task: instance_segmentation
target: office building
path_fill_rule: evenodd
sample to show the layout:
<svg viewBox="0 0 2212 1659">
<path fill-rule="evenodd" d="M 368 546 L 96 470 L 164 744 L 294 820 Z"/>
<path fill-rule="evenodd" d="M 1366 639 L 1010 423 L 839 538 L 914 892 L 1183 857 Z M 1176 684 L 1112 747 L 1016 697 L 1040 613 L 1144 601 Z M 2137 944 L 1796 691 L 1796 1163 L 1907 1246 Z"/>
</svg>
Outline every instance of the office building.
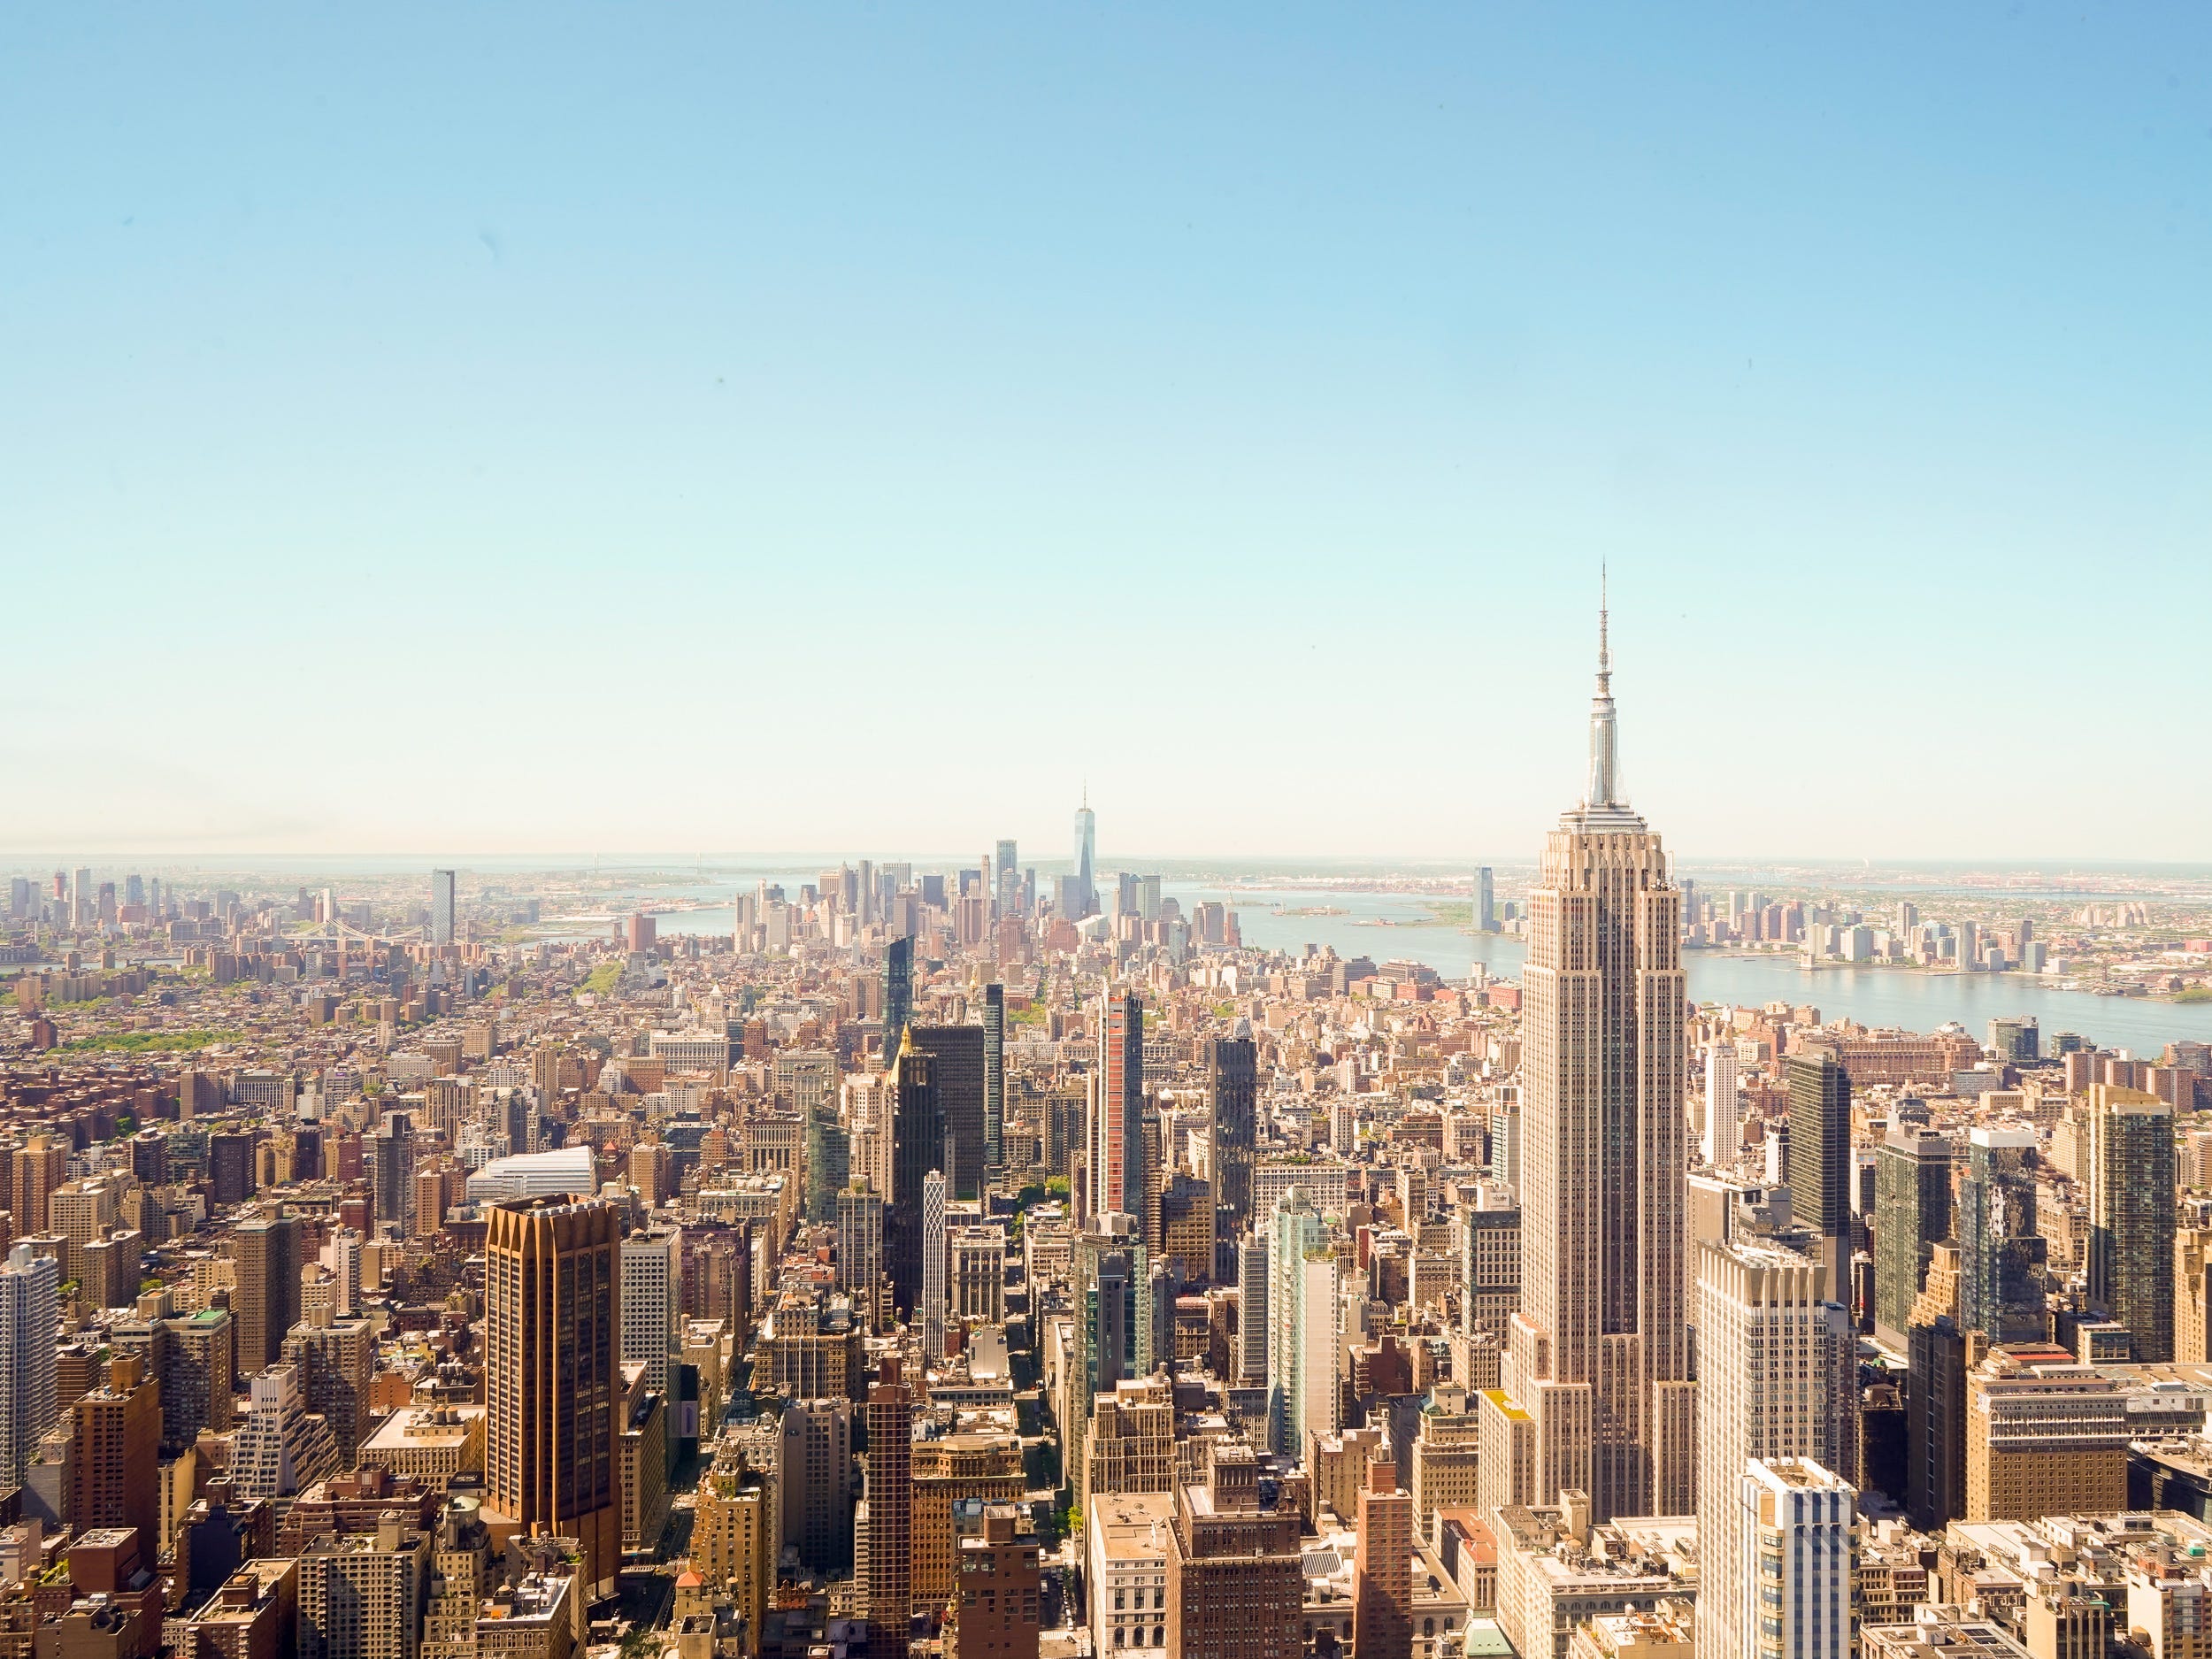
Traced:
<svg viewBox="0 0 2212 1659">
<path fill-rule="evenodd" d="M 1143 1216 L 1147 1174 L 1142 1156 L 1144 1002 L 1138 992 L 1111 992 L 1102 997 L 1098 1012 L 1099 1051 L 1094 1088 L 1089 1162 L 1092 1187 L 1090 1213 L 1100 1216 L 1118 1213 Z"/>
<path fill-rule="evenodd" d="M 1733 1165 L 1741 1150 L 1742 1114 L 1737 1056 L 1732 1041 L 1709 1043 L 1704 1051 L 1704 1115 L 1702 1152 L 1706 1164 L 1717 1170 Z"/>
<path fill-rule="evenodd" d="M 234 1306 L 238 1372 L 248 1376 L 280 1361 L 285 1340 L 299 1319 L 300 1268 L 297 1222 L 290 1217 L 263 1216 L 240 1223 L 232 1233 L 236 1282 Z"/>
<path fill-rule="evenodd" d="M 1594 1517 L 1686 1511 L 1694 1489 L 1694 1385 L 1687 1380 L 1686 1141 L 1682 1091 L 1687 1064 L 1679 900 L 1658 834 L 1620 798 L 1603 609 L 1586 797 L 1548 837 L 1538 886 L 1529 897 L 1529 950 L 1522 983 L 1522 1297 L 1506 1356 L 1505 1390 L 1535 1424 L 1537 1501 L 1548 1504 L 1566 1488 L 1588 1494 Z"/>
<path fill-rule="evenodd" d="M 947 1659 L 1037 1659 L 1042 1626 L 1039 1551 L 1036 1538 L 1020 1526 L 1021 1509 L 1012 1502 L 981 1503 L 976 1528 L 958 1537 L 956 1580 L 959 1589 L 946 1634 Z"/>
<path fill-rule="evenodd" d="M 939 1099 L 934 1056 L 915 1045 L 910 1031 L 903 1035 L 890 1086 L 895 1101 L 892 1131 L 892 1189 L 883 1214 L 883 1250 L 894 1309 L 900 1318 L 914 1321 L 919 1311 L 926 1258 L 924 1196 L 925 1183 L 931 1171 L 941 1171 L 945 1150 L 945 1124 Z"/>
<path fill-rule="evenodd" d="M 1975 1125 L 1969 1129 L 1963 1167 L 1954 1205 L 1954 1227 L 1960 1252 L 1959 1322 L 1962 1327 L 1981 1332 L 1993 1345 L 2039 1340 L 2050 1335 L 2046 1308 L 2047 1243 L 2038 1228 L 2038 1133 L 2028 1125 Z"/>
<path fill-rule="evenodd" d="M 395 1110 L 384 1113 L 374 1134 L 366 1138 L 375 1222 L 398 1224 L 403 1234 L 412 1234 L 415 1195 L 411 1115 L 407 1111 Z"/>
<path fill-rule="evenodd" d="M 2089 1187 L 2088 1293 L 2091 1302 L 2130 1331 L 2139 1363 L 2169 1363 L 2174 1356 L 2174 1254 L 2177 1214 L 2172 1106 L 2152 1094 L 2098 1083 L 2089 1089 Z"/>
<path fill-rule="evenodd" d="M 1398 1486 L 1394 1463 L 1384 1454 L 1368 1461 L 1359 1494 L 1354 1579 L 1354 1650 L 1360 1659 L 1411 1659 L 1413 1609 L 1411 1568 L 1414 1546 L 1412 1497 Z"/>
<path fill-rule="evenodd" d="M 997 916 L 1002 918 L 1020 915 L 1022 907 L 1020 901 L 1021 883 L 1017 846 L 1015 840 L 1004 839 L 996 842 L 994 859 L 995 905 Z"/>
<path fill-rule="evenodd" d="M 854 1404 L 848 1397 L 826 1397 L 791 1402 L 778 1422 L 783 1440 L 779 1471 L 781 1543 L 797 1550 L 801 1564 L 810 1571 L 841 1577 L 853 1568 L 851 1517 L 855 1501 Z"/>
<path fill-rule="evenodd" d="M 486 1519 L 496 1534 L 544 1531 L 580 1540 L 584 1550 L 583 1594 L 611 1594 L 622 1550 L 617 1471 L 621 1386 L 618 1354 L 620 1210 L 612 1204 L 541 1198 L 503 1203 L 490 1210 L 485 1248 L 485 1398 L 487 1408 Z"/>
<path fill-rule="evenodd" d="M 1327 1225 L 1298 1187 L 1287 1192 L 1269 1220 L 1267 1324 L 1270 1335 L 1268 1373 L 1269 1449 L 1302 1460 L 1311 1438 L 1334 1433 L 1341 1423 L 1337 1263 L 1329 1250 Z"/>
<path fill-rule="evenodd" d="M 2044 1516 L 2109 1513 L 2127 1508 L 2128 1422 L 2125 1386 L 2086 1366 L 2074 1364 L 2062 1348 L 2039 1348 L 1994 1351 L 1967 1378 L 1965 1520 L 2033 1520 Z"/>
<path fill-rule="evenodd" d="M 1205 1051 L 1210 1129 L 1210 1176 L 1217 1204 L 1226 1212 L 1230 1231 L 1242 1233 L 1253 1222 L 1252 1172 L 1257 1127 L 1256 1046 L 1248 1022 L 1240 1018 L 1229 1038 L 1210 1040 Z"/>
<path fill-rule="evenodd" d="M 1156 1374 L 1138 1379 L 1124 1378 L 1094 1395 L 1086 1462 L 1086 1503 L 1097 1495 L 1171 1492 L 1177 1473 L 1172 1391 L 1165 1379 Z"/>
<path fill-rule="evenodd" d="M 850 1296 L 866 1330 L 872 1333 L 879 1320 L 884 1282 L 884 1200 L 880 1195 L 856 1186 L 839 1193 L 836 1202 L 836 1288 Z"/>
<path fill-rule="evenodd" d="M 1170 1494 L 1103 1496 L 1086 1509 L 1087 1586 L 1091 1612 L 1091 1653 L 1096 1656 L 1129 1649 L 1146 1655 L 1146 1659 L 1168 1659 L 1167 1589 L 1171 1533 L 1177 1500 Z"/>
<path fill-rule="evenodd" d="M 1717 1563 L 1716 1596 L 1700 1601 L 1699 1654 L 1751 1655 L 1758 1625 L 1747 1605 L 1753 1581 L 1732 1577 L 1750 1557 L 1744 1473 L 1755 1460 L 1797 1460 L 1852 1467 L 1856 1456 L 1856 1337 L 1846 1310 L 1829 1298 L 1825 1264 L 1776 1245 L 1746 1238 L 1730 1242 L 1704 1241 L 1699 1248 L 1698 1536 L 1701 1560 Z"/>
<path fill-rule="evenodd" d="M 449 870 L 433 870 L 431 879 L 430 925 L 429 930 L 430 941 L 433 946 L 448 946 L 456 942 L 456 872 Z"/>
<path fill-rule="evenodd" d="M 1495 933 L 1498 930 L 1494 895 L 1494 872 L 1492 866 L 1479 866 L 1475 876 L 1473 899 L 1473 919 L 1476 929 L 1482 933 Z"/>
<path fill-rule="evenodd" d="M 1737 1512 L 1730 1556 L 1716 1557 L 1708 1548 L 1701 1519 L 1698 1548 L 1701 1565 L 1698 1599 L 1698 1659 L 1852 1659 L 1857 1651 L 1855 1609 L 1857 1541 L 1855 1530 L 1855 1488 L 1812 1459 L 1752 1458 L 1732 1483 L 1731 1507 Z M 1707 1640 L 1707 1619 L 1717 1611 L 1730 1634 L 1725 1643 Z"/>
<path fill-rule="evenodd" d="M 1263 1233 L 1248 1235 L 1238 1242 L 1238 1319 L 1235 1380 L 1240 1386 L 1263 1386 L 1266 1384 L 1270 1339 L 1269 1302 L 1270 1271 L 1267 1235 Z"/>
<path fill-rule="evenodd" d="M 1122 1379 L 1149 1376 L 1154 1363 L 1154 1331 L 1150 1301 L 1150 1257 L 1133 1218 L 1122 1214 L 1094 1217 L 1071 1242 L 1069 1276 L 1074 1315 L 1069 1369 L 1060 1414 L 1065 1447 L 1064 1477 L 1077 1495 L 1087 1490 L 1088 1437 L 1093 1402 L 1101 1394 L 1110 1393 Z"/>
<path fill-rule="evenodd" d="M 2177 1231 L 2175 1249 L 2175 1300 L 2176 1362 L 2185 1363 L 2212 1363 L 2212 1227 L 2193 1227 Z"/>
<path fill-rule="evenodd" d="M 54 1425 L 59 1408 L 57 1394 L 59 1264 L 53 1257 L 35 1253 L 30 1245 L 16 1244 L 0 1271 L 0 1491 L 22 1486 L 40 1441 Z"/>
<path fill-rule="evenodd" d="M 620 1243 L 621 1359 L 645 1364 L 647 1390 L 672 1401 L 674 1371 L 682 1359 L 683 1240 L 676 1228 L 655 1225 L 628 1233 Z"/>
<path fill-rule="evenodd" d="M 1096 912 L 1099 909 L 1096 888 L 1095 845 L 1095 816 L 1088 807 L 1087 793 L 1084 804 L 1079 808 L 1074 818 L 1073 880 L 1075 897 L 1081 909 L 1068 919 L 1079 920 Z"/>
<path fill-rule="evenodd" d="M 852 1168 L 850 1132 L 839 1121 L 836 1102 L 833 1099 L 804 1111 L 806 1219 L 818 1224 L 833 1221 L 836 1197 L 850 1182 Z"/>
<path fill-rule="evenodd" d="M 915 1048 L 931 1056 L 945 1143 L 938 1164 L 947 1177 L 949 1199 L 968 1202 L 983 1197 L 987 1153 L 985 1131 L 987 1077 L 985 1027 L 968 1025 L 913 1025 L 910 1031 Z"/>
<path fill-rule="evenodd" d="M 2033 1064 L 2039 1059 L 2039 1023 L 2034 1017 L 1993 1018 L 1988 1025 L 1988 1047 L 1999 1061 L 2012 1064 Z"/>
<path fill-rule="evenodd" d="M 1509 1189 L 1488 1184 L 1479 1190 L 1475 1207 L 1462 1209 L 1456 1217 L 1464 1245 L 1461 1277 L 1463 1326 L 1468 1333 L 1486 1335 L 1500 1345 L 1509 1340 L 1512 1317 L 1518 1306 L 1522 1282 L 1522 1215 Z"/>
<path fill-rule="evenodd" d="M 1875 1335 L 1892 1348 L 1904 1349 L 1912 1311 L 1935 1247 L 1951 1236 L 1953 1200 L 1952 1162 L 1956 1148 L 1949 1137 L 1932 1130 L 1908 1124 L 1893 1126 L 1876 1152 L 1877 1222 L 1874 1239 Z"/>
<path fill-rule="evenodd" d="M 912 1622 L 912 1525 L 911 1433 L 914 1409 L 913 1390 L 902 1379 L 900 1360 L 887 1355 L 882 1361 L 878 1380 L 870 1388 L 865 1409 L 868 1442 L 865 1483 L 867 1620 L 871 1653 L 899 1654 L 905 1650 Z"/>
<path fill-rule="evenodd" d="M 932 1170 L 923 1181 L 923 1258 L 919 1318 L 925 1366 L 936 1364 L 945 1357 L 949 1253 L 946 1179 L 941 1171 Z"/>
<path fill-rule="evenodd" d="M 1202 1482 L 1179 1487 L 1169 1533 L 1168 1624 L 1178 1659 L 1303 1659 L 1300 1615 L 1305 1589 L 1298 1511 L 1271 1487 L 1263 1493 L 1253 1451 L 1241 1441 L 1214 1438 L 1205 1448 Z"/>
<path fill-rule="evenodd" d="M 1854 1166 L 1850 1133 L 1851 1087 L 1849 1075 L 1831 1052 L 1817 1049 L 1788 1055 L 1783 1065 L 1789 1107 L 1789 1174 L 1793 1218 L 1815 1231 L 1826 1281 L 1836 1299 L 1848 1303 L 1852 1246 L 1851 1177 Z"/>
<path fill-rule="evenodd" d="M 1003 1169 L 1005 1162 L 1003 1146 L 1005 1097 L 1004 1060 L 1005 993 L 1003 984 L 995 981 L 985 987 L 983 1009 L 983 1124 L 984 1163 L 987 1174 L 995 1174 Z M 1012 843 L 1002 843 L 1002 849 L 1010 856 Z"/>
<path fill-rule="evenodd" d="M 1909 1523 L 1918 1530 L 1938 1532 L 1967 1514 L 1967 1379 L 1987 1348 L 1983 1333 L 1962 1330 L 1951 1313 L 1937 1313 L 1911 1324 L 1908 1342 L 1908 1378 L 1904 1393 L 1907 1448 L 1904 1501 Z"/>
<path fill-rule="evenodd" d="M 883 1064 L 887 1071 L 895 1062 L 911 1016 L 912 979 L 912 941 L 910 936 L 897 936 L 887 941 L 882 977 Z"/>
</svg>

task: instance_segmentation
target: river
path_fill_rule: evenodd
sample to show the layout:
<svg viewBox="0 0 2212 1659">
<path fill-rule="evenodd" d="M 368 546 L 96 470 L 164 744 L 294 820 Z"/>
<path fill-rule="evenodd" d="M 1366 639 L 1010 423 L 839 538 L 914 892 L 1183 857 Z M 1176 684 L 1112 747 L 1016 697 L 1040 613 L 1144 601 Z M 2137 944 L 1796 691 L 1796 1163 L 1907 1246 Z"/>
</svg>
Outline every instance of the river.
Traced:
<svg viewBox="0 0 2212 1659">
<path fill-rule="evenodd" d="M 1776 957 L 1686 951 L 1688 990 L 1693 1000 L 1754 1007 L 1778 1001 L 1816 1006 L 1823 1015 L 1924 1033 L 1952 1021 L 1983 1037 L 1993 1017 L 2033 1016 L 2047 1041 L 2058 1031 L 2075 1031 L 2095 1044 L 2154 1058 L 2172 1040 L 2212 1041 L 2212 1004 L 2188 1005 L 2067 990 L 2029 975 L 1938 973 L 1902 969 L 1801 968 L 1793 956 Z M 1217 884 L 1169 882 L 1163 888 L 1189 914 L 1205 899 L 1225 901 L 1236 907 L 1242 940 L 1254 948 L 1295 953 L 1307 945 L 1328 945 L 1346 957 L 1402 958 L 1425 964 L 1447 978 L 1463 978 L 1479 960 L 1493 978 L 1517 978 L 1526 953 L 1519 938 L 1474 934 L 1433 921 L 1422 895 L 1319 888 L 1229 888 Z M 734 911 L 727 903 L 658 916 L 660 933 L 729 933 Z M 731 887 L 710 884 L 642 890 L 636 897 L 644 903 L 722 897 Z M 817 870 L 770 875 L 795 898 L 801 885 L 818 879 Z M 1282 911 L 1321 908 L 1342 913 L 1294 915 Z"/>
</svg>

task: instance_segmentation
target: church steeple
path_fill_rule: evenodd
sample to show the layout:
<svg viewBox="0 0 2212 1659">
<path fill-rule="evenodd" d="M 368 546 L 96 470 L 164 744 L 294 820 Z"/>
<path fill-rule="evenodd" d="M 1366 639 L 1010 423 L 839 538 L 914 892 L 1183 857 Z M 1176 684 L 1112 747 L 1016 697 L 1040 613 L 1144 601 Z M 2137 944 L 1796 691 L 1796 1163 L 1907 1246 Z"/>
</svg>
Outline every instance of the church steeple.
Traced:
<svg viewBox="0 0 2212 1659">
<path fill-rule="evenodd" d="M 1592 703 L 1588 789 L 1585 805 L 1590 810 L 1621 805 L 1617 796 L 1615 707 L 1609 687 L 1610 662 L 1608 633 L 1609 617 L 1606 569 L 1601 563 L 1598 659 L 1595 691 Z"/>
</svg>

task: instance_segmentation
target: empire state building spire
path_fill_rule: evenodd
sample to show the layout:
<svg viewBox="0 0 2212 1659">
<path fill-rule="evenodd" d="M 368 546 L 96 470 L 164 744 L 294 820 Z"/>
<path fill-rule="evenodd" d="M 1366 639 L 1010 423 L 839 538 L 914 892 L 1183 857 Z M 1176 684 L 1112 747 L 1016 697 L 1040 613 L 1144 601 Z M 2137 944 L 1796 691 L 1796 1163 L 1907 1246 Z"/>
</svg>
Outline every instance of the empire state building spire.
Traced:
<svg viewBox="0 0 2212 1659">
<path fill-rule="evenodd" d="M 1605 569 L 1601 564 L 1598 663 L 1595 690 L 1592 703 L 1588 787 L 1586 805 L 1592 810 L 1620 805 L 1617 795 L 1615 707 L 1609 687 L 1610 669 Z"/>
<path fill-rule="evenodd" d="M 1686 1513 L 1695 1501 L 1695 1384 L 1689 1375 L 1686 1249 L 1686 992 L 1680 958 L 1681 895 L 1671 880 L 1660 836 L 1622 801 L 1617 769 L 1607 605 L 1601 590 L 1597 680 L 1592 710 L 1588 795 L 1547 836 L 1539 879 L 1529 893 L 1528 949 L 1522 979 L 1522 1291 L 1501 1358 L 1500 1389 L 1481 1394 L 1479 1453 L 1485 1468 L 1514 1468 L 1532 1423 L 1536 1455 L 1526 1488 L 1543 1505 L 1568 1489 L 1588 1494 L 1593 1517 Z"/>
</svg>

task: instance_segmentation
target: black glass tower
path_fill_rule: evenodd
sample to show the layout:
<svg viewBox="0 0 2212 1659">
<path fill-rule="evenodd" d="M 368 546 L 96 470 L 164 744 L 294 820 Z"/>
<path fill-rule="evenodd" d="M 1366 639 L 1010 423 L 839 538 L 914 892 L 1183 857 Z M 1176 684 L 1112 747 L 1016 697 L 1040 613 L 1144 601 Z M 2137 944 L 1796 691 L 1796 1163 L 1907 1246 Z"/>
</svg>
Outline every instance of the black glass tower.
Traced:
<svg viewBox="0 0 2212 1659">
<path fill-rule="evenodd" d="M 900 1051 L 902 1037 L 910 1019 L 912 987 L 912 941 L 902 936 L 887 941 L 883 972 L 883 1060 L 887 1070 L 894 1064 Z"/>
<path fill-rule="evenodd" d="M 1004 1081 L 1003 1050 L 1005 1006 L 1003 984 L 995 982 L 986 987 L 983 1009 L 984 1067 L 983 1137 L 986 1170 L 995 1172 L 1003 1168 Z"/>
<path fill-rule="evenodd" d="M 946 1131 L 937 1087 L 935 1057 L 910 1039 L 903 1041 L 895 1061 L 892 1167 L 892 1190 L 882 1223 L 885 1268 L 891 1283 L 894 1305 L 900 1318 L 912 1319 L 919 1302 L 925 1262 L 923 1189 L 927 1175 L 944 1167 Z"/>
</svg>

